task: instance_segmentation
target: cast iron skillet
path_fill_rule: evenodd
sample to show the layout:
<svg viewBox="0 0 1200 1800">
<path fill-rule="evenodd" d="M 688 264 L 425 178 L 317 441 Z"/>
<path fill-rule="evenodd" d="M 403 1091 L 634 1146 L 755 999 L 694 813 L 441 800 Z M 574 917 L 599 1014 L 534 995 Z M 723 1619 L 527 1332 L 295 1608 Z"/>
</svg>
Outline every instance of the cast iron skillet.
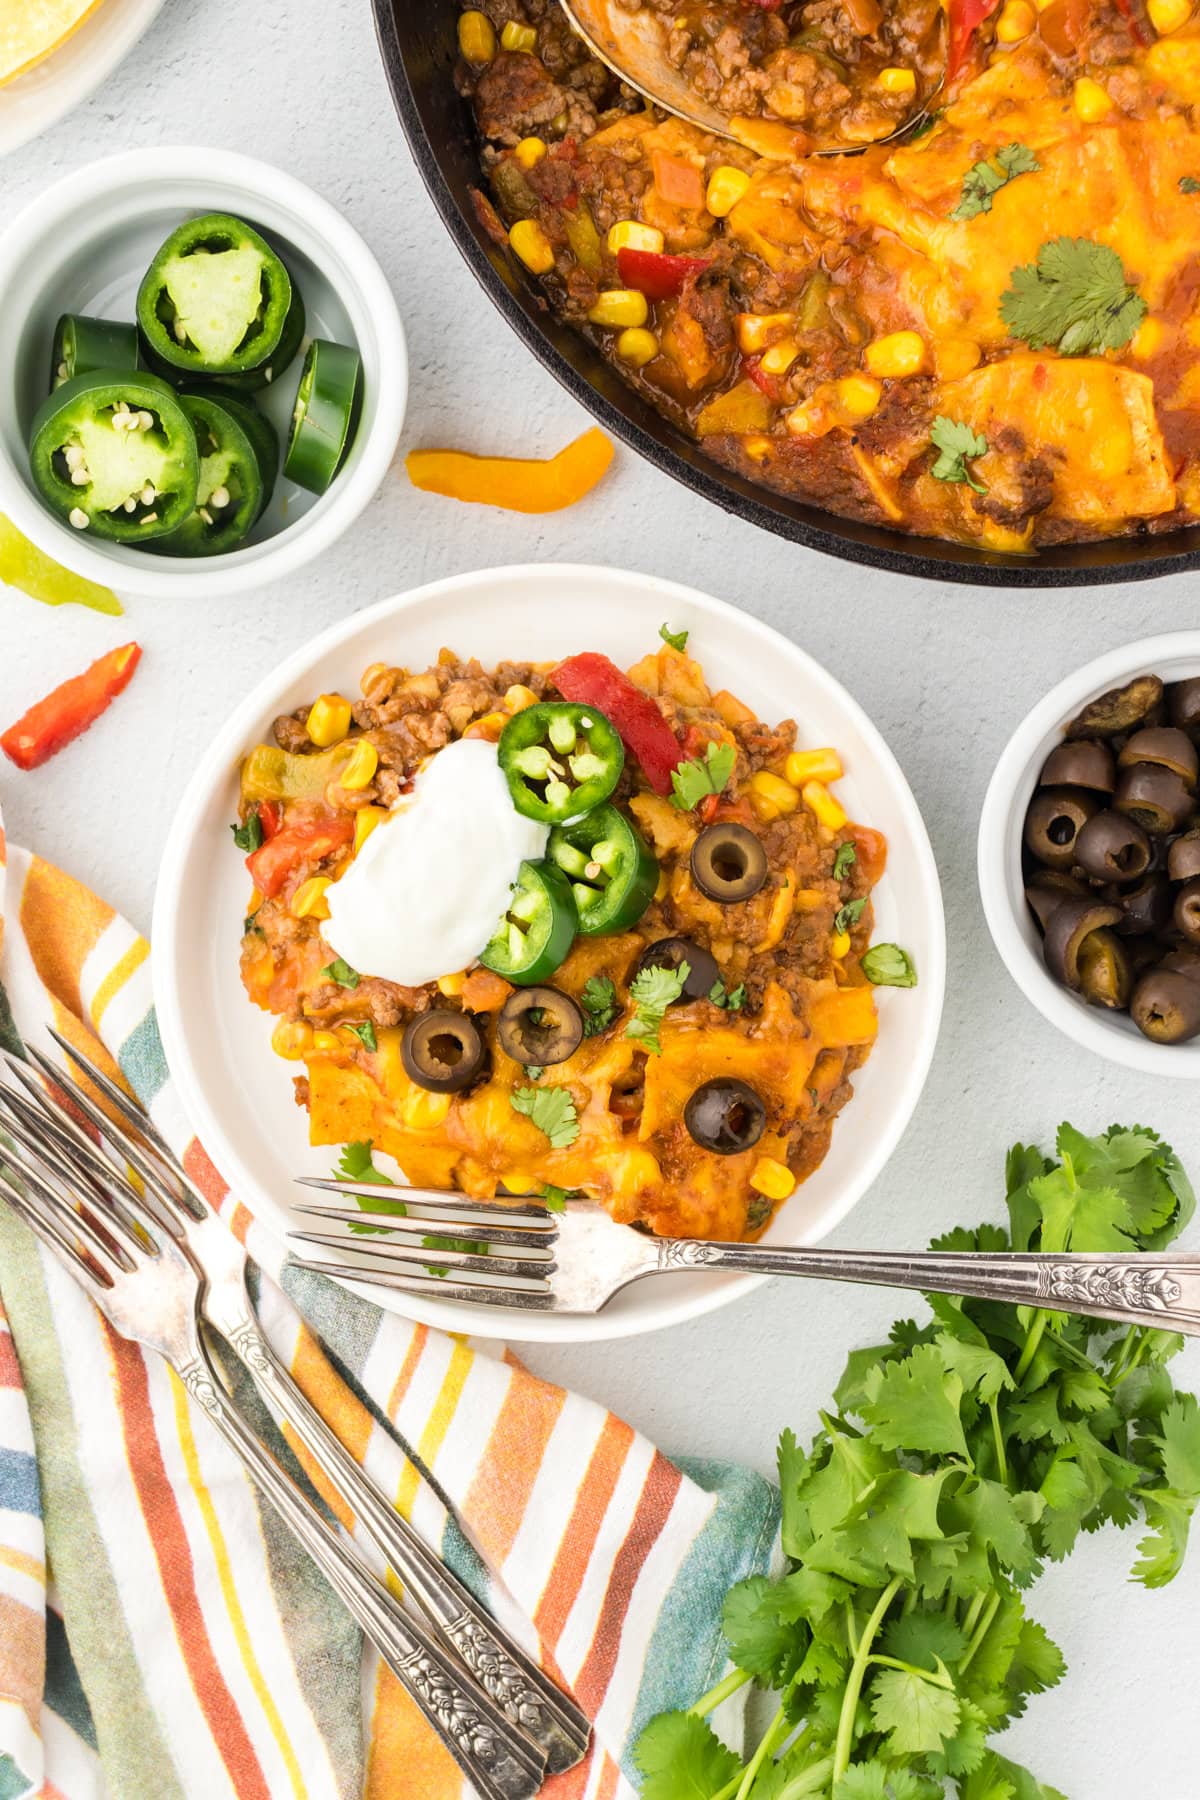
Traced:
<svg viewBox="0 0 1200 1800">
<path fill-rule="evenodd" d="M 469 191 L 482 184 L 471 112 L 454 90 L 458 0 L 372 0 L 380 44 L 395 105 L 415 160 L 444 223 L 479 282 L 523 341 L 599 422 L 664 471 L 729 512 L 791 540 L 854 562 L 925 579 L 1024 588 L 1099 584 L 1156 577 L 1200 566 L 1200 527 L 1161 536 L 1126 537 L 1102 543 L 1051 549 L 1029 558 L 990 554 L 851 521 L 773 494 L 712 463 L 697 444 L 648 406 L 584 339 L 550 312 L 538 290 L 490 240 L 476 218 Z"/>
</svg>

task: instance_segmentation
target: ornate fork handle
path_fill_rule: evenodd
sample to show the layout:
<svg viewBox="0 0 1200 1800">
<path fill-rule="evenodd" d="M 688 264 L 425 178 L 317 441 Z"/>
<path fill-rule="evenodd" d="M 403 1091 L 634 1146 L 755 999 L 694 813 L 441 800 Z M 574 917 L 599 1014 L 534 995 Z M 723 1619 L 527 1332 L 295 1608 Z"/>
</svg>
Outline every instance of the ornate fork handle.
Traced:
<svg viewBox="0 0 1200 1800">
<path fill-rule="evenodd" d="M 546 1751 L 548 1774 L 574 1767 L 586 1749 L 591 1732 L 584 1719 L 496 1621 L 492 1619 L 377 1488 L 304 1396 L 251 1317 L 245 1317 L 228 1329 L 217 1319 L 213 1319 L 251 1376 L 268 1407 L 287 1421 L 362 1523 L 398 1577 L 454 1647 L 462 1661 L 508 1719 Z"/>
<path fill-rule="evenodd" d="M 914 1289 L 1028 1305 L 1200 1335 L 1200 1257 L 1168 1254 L 1118 1258 L 1109 1255 L 967 1252 L 883 1252 L 710 1243 L 686 1240 L 662 1240 L 658 1246 L 658 1272 L 705 1269 L 810 1277 Z"/>
</svg>

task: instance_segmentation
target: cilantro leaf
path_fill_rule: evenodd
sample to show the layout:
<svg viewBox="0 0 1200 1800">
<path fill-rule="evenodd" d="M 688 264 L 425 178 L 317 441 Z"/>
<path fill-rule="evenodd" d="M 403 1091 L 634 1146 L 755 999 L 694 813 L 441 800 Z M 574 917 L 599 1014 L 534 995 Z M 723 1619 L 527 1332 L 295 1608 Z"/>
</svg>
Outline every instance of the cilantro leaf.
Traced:
<svg viewBox="0 0 1200 1800">
<path fill-rule="evenodd" d="M 796 1636 L 792 1623 L 781 1619 L 778 1609 L 778 1586 L 764 1576 L 752 1576 L 736 1584 L 726 1596 L 722 1611 L 722 1628 L 734 1662 L 769 1687 L 776 1684 L 790 1655 L 795 1650 Z"/>
<path fill-rule="evenodd" d="M 917 972 L 913 957 L 905 950 L 894 943 L 884 943 L 871 946 L 861 960 L 861 967 L 868 980 L 874 985 L 910 988 L 917 986 Z"/>
<path fill-rule="evenodd" d="M 565 1189 L 552 1183 L 543 1187 L 541 1196 L 547 1209 L 553 1212 L 565 1212 L 567 1200 L 580 1197 L 578 1191 Z"/>
<path fill-rule="evenodd" d="M 714 983 L 707 996 L 710 1002 L 718 1008 L 736 1011 L 741 1009 L 745 1000 L 745 985 L 740 984 L 732 990 L 727 989 L 723 980 L 718 978 Z"/>
<path fill-rule="evenodd" d="M 1121 260 L 1112 248 L 1089 239 L 1060 236 L 1041 245 L 1036 262 L 1013 269 L 1010 288 L 1001 296 L 1000 314 L 1013 336 L 1024 340 L 1034 349 L 1056 346 L 1063 356 L 1097 354 L 1107 349 L 1118 350 L 1129 342 L 1149 310 L 1127 278 Z"/>
<path fill-rule="evenodd" d="M 986 494 L 987 488 L 967 467 L 968 460 L 985 455 L 989 449 L 988 440 L 963 422 L 938 414 L 930 430 L 930 441 L 939 454 L 930 471 L 934 478 L 947 483 L 966 483 L 977 493 Z"/>
<path fill-rule="evenodd" d="M 604 976 L 592 976 L 586 983 L 580 996 L 580 1001 L 585 1017 L 584 1036 L 588 1037 L 599 1035 L 612 1024 L 620 1010 L 615 986 L 611 978 Z"/>
<path fill-rule="evenodd" d="M 645 1779 L 641 1789 L 642 1800 L 709 1800 L 740 1772 L 738 1756 L 724 1746 L 703 1720 L 683 1711 L 662 1713 L 651 1719 L 641 1734 L 634 1749 L 634 1760 Z"/>
<path fill-rule="evenodd" d="M 707 795 L 722 793 L 732 774 L 736 761 L 736 750 L 732 744 L 711 742 L 706 747 L 703 759 L 693 758 L 683 762 L 672 771 L 673 804 L 683 811 L 693 811 Z"/>
<path fill-rule="evenodd" d="M 959 1411 L 963 1389 L 960 1379 L 947 1373 L 938 1348 L 923 1344 L 902 1362 L 877 1367 L 868 1378 L 861 1415 L 873 1429 L 874 1440 L 882 1450 L 903 1449 L 930 1454 L 949 1453 L 970 1460 Z"/>
<path fill-rule="evenodd" d="M 236 847 L 241 851 L 251 853 L 260 848 L 263 842 L 263 829 L 258 807 L 253 805 L 243 823 L 231 825 L 231 830 Z"/>
<path fill-rule="evenodd" d="M 1179 179 L 1178 188 L 1181 193 L 1188 195 L 1200 192 L 1200 178 L 1190 174 L 1186 174 Z"/>
<path fill-rule="evenodd" d="M 353 990 L 359 986 L 362 977 L 343 959 L 339 957 L 320 970 L 320 974 L 340 986 Z"/>
<path fill-rule="evenodd" d="M 690 972 L 690 965 L 684 962 L 674 969 L 661 965 L 649 965 L 639 972 L 630 988 L 630 997 L 635 1007 L 635 1015 L 626 1026 L 626 1038 L 640 1040 L 647 1053 L 662 1055 L 660 1031 L 666 1012 L 681 996 Z"/>
<path fill-rule="evenodd" d="M 941 1800 L 941 1785 L 907 1769 L 873 1759 L 866 1763 L 851 1764 L 834 1787 L 832 1800 Z"/>
<path fill-rule="evenodd" d="M 672 633 L 665 621 L 659 628 L 659 637 L 668 645 L 681 654 L 685 652 L 689 636 L 688 629 Z"/>
<path fill-rule="evenodd" d="M 834 934 L 847 933 L 857 924 L 866 907 L 866 897 L 846 902 L 836 913 L 833 921 L 832 928 Z"/>
<path fill-rule="evenodd" d="M 523 1087 L 512 1091 L 509 1096 L 510 1104 L 515 1111 L 530 1118 L 531 1122 L 547 1136 L 553 1149 L 566 1148 L 579 1136 L 580 1128 L 574 1100 L 569 1090 L 562 1087 L 537 1088 Z"/>
<path fill-rule="evenodd" d="M 1170 1487 L 1188 1498 L 1200 1499 L 1200 1409 L 1194 1396 L 1187 1394 L 1178 1397 L 1162 1416 L 1160 1434 L 1153 1439 L 1161 1452 L 1164 1475 Z"/>
<path fill-rule="evenodd" d="M 375 1027 L 372 1021 L 368 1020 L 358 1023 L 347 1022 L 348 1027 L 360 1040 L 368 1051 L 376 1052 L 378 1047 Z"/>
<path fill-rule="evenodd" d="M 990 158 L 974 163 L 963 178 L 960 201 L 949 216 L 956 220 L 967 220 L 991 210 L 994 194 L 1021 174 L 1037 172 L 1041 166 L 1033 152 L 1020 142 L 1012 142 L 992 153 Z"/>
<path fill-rule="evenodd" d="M 960 1704 L 951 1688 L 943 1687 L 915 1672 L 886 1669 L 876 1676 L 871 1693 L 872 1719 L 877 1729 L 888 1734 L 888 1749 L 896 1756 L 939 1751 L 946 1740 L 954 1735 L 960 1720 Z"/>
<path fill-rule="evenodd" d="M 835 879 L 841 881 L 855 864 L 857 860 L 857 852 L 855 844 L 850 840 L 839 845 L 835 856 L 832 873 Z"/>
<path fill-rule="evenodd" d="M 344 1146 L 334 1172 L 340 1178 L 377 1187 L 394 1187 L 399 1185 L 374 1164 L 372 1141 L 353 1141 Z M 357 1194 L 353 1197 L 363 1211 L 407 1216 L 408 1208 L 402 1201 L 390 1199 L 382 1195 Z M 351 1223 L 348 1228 L 354 1235 L 372 1235 L 374 1227 Z"/>
</svg>

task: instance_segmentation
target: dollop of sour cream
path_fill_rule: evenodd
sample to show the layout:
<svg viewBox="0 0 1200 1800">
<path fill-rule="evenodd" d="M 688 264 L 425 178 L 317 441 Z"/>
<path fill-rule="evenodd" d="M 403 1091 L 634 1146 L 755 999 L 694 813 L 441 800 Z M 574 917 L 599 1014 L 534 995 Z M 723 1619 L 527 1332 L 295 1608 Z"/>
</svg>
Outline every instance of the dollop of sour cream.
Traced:
<svg viewBox="0 0 1200 1800">
<path fill-rule="evenodd" d="M 335 953 L 359 972 L 413 988 L 468 967 L 487 944 L 504 912 L 522 861 L 543 858 L 549 834 L 547 826 L 517 813 L 493 743 L 480 739 L 461 739 L 442 749 L 416 778 L 414 788 L 373 831 L 341 879 L 326 891 L 329 914 L 322 935 Z"/>
</svg>

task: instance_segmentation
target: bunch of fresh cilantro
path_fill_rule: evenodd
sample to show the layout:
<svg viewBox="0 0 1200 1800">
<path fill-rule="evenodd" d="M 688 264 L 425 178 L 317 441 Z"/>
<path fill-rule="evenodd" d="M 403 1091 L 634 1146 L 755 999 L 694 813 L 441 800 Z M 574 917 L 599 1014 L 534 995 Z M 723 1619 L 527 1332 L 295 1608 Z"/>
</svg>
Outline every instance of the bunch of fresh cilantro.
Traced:
<svg viewBox="0 0 1200 1800">
<path fill-rule="evenodd" d="M 963 1800 L 1064 1800 L 1060 1793 L 988 1747 L 988 1739 L 1066 1672 L 1062 1654 L 1026 1611 L 1025 1596 L 1045 1562 L 1064 1559 L 1079 1535 L 1108 1523 L 1145 1525 L 1134 1576 L 1152 1587 L 1177 1574 L 1200 1493 L 1200 1412 L 1194 1395 L 1175 1392 L 1166 1365 L 1183 1341 L 1167 1332 L 982 1301 L 931 1296 L 929 1322 L 899 1321 L 886 1345 L 852 1352 L 820 1432 L 807 1453 L 787 1431 L 779 1446 L 783 1544 L 790 1570 L 778 1581 L 752 1576 L 728 1593 L 722 1620 L 735 1670 L 690 1709 L 652 1718 L 635 1748 L 646 1800 L 932 1800 L 950 1791 Z M 1007 1158 L 1009 1228 L 957 1229 L 935 1243 L 935 1250 L 1161 1250 L 1181 1231 L 1195 1210 L 1192 1189 L 1174 1152 L 1145 1129 L 1115 1127 L 1094 1139 L 1063 1125 L 1054 1162 L 1019 1144 Z M 774 1720 L 746 1763 L 722 1744 L 705 1720 L 720 1702 L 750 1681 L 779 1696 Z"/>
</svg>

